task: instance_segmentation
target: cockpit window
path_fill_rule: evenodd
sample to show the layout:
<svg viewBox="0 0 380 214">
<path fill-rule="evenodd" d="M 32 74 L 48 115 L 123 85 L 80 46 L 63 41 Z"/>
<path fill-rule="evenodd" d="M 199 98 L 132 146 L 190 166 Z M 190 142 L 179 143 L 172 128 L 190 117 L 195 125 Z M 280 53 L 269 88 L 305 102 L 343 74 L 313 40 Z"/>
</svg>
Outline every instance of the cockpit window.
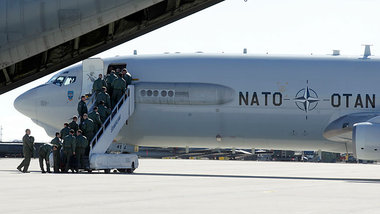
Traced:
<svg viewBox="0 0 380 214">
<path fill-rule="evenodd" d="M 56 85 L 61 86 L 64 81 L 66 77 L 64 76 L 60 76 L 58 77 L 54 80 L 53 81 L 52 83 Z"/>
<path fill-rule="evenodd" d="M 74 83 L 76 81 L 76 77 L 74 76 L 70 76 L 66 78 L 63 84 L 64 85 L 68 85 Z"/>
</svg>

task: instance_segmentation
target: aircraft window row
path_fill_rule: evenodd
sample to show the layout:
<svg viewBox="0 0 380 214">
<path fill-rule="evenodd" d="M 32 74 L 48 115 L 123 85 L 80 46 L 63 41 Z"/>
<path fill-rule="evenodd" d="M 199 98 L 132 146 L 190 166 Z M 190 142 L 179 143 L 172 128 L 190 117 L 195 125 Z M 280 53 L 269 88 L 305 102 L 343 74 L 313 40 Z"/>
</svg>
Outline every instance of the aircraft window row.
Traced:
<svg viewBox="0 0 380 214">
<path fill-rule="evenodd" d="M 66 78 L 63 85 L 68 85 L 74 83 L 76 81 L 76 77 L 74 76 L 70 76 Z"/>
<path fill-rule="evenodd" d="M 60 86 L 61 86 L 65 79 L 65 76 L 60 76 L 56 78 L 53 82 L 53 84 Z"/>
<path fill-rule="evenodd" d="M 57 78 L 49 80 L 52 82 L 52 83 L 58 86 L 67 85 L 69 85 L 75 82 L 76 81 L 76 77 L 74 76 L 67 76 L 69 77 L 63 76 L 58 76 Z"/>
<path fill-rule="evenodd" d="M 172 90 L 158 90 L 142 89 L 144 90 L 140 90 L 140 95 L 143 97 L 147 96 L 150 97 L 152 96 L 157 97 L 159 96 L 164 97 L 173 97 L 174 95 L 174 91 Z"/>
</svg>

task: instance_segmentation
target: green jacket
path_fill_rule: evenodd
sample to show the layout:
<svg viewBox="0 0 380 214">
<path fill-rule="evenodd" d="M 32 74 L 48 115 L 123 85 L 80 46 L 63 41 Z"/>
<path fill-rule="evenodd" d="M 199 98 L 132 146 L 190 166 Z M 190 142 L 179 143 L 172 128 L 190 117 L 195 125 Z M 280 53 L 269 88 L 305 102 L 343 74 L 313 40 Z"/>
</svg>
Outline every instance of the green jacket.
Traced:
<svg viewBox="0 0 380 214">
<path fill-rule="evenodd" d="M 79 151 L 77 150 L 82 149 L 84 150 L 88 145 L 88 141 L 86 137 L 82 135 L 78 135 L 76 138 L 76 150 Z"/>
<path fill-rule="evenodd" d="M 58 137 L 54 137 L 56 138 L 52 139 L 51 144 L 54 146 L 56 146 L 58 151 L 61 149 L 62 145 L 60 139 Z"/>
<path fill-rule="evenodd" d="M 100 128 L 102 124 L 101 117 L 100 119 L 100 114 L 98 112 L 94 111 L 92 111 L 89 115 L 88 113 L 88 117 L 93 120 L 93 121 L 97 127 L 98 128 Z"/>
<path fill-rule="evenodd" d="M 109 85 L 111 85 L 114 80 L 118 78 L 117 77 L 114 73 L 111 73 L 107 75 L 106 79 L 106 83 Z"/>
<path fill-rule="evenodd" d="M 132 83 L 132 78 L 130 74 L 129 73 L 125 73 L 127 74 L 123 75 L 123 78 L 128 86 L 129 85 Z"/>
<path fill-rule="evenodd" d="M 100 118 L 102 122 L 103 124 L 107 118 L 110 114 L 110 112 L 111 114 L 110 109 L 107 108 L 103 105 L 99 105 L 98 108 L 98 112 L 100 116 Z"/>
<path fill-rule="evenodd" d="M 34 151 L 34 147 L 33 143 L 30 138 L 26 133 L 23 137 L 23 152 L 24 156 L 32 156 Z"/>
<path fill-rule="evenodd" d="M 106 87 L 106 83 L 103 79 L 99 78 L 98 79 L 94 81 L 93 86 L 93 92 L 97 92 L 95 91 L 100 92 L 102 89 L 102 87 Z"/>
<path fill-rule="evenodd" d="M 63 141 L 63 149 L 64 151 L 68 151 L 75 152 L 76 146 L 76 140 L 74 136 L 69 134 L 69 135 L 66 136 Z"/>
<path fill-rule="evenodd" d="M 69 123 L 69 128 L 74 130 L 75 132 L 74 136 L 75 134 L 76 136 L 76 133 L 79 127 L 77 123 L 74 121 L 73 121 Z"/>
<path fill-rule="evenodd" d="M 81 100 L 78 104 L 77 110 L 79 115 L 82 116 L 84 116 L 82 115 L 88 112 L 87 106 L 85 102 Z"/>
<path fill-rule="evenodd" d="M 117 78 L 117 79 L 113 81 L 112 86 L 114 90 L 122 90 L 124 93 L 126 89 L 126 83 L 124 79 L 122 78 Z"/>
<path fill-rule="evenodd" d="M 96 96 L 96 102 L 98 106 L 100 102 L 101 100 L 102 102 L 102 99 L 107 107 L 111 107 L 111 103 L 109 94 L 102 91 L 103 92 L 98 93 Z"/>
<path fill-rule="evenodd" d="M 93 120 L 88 118 L 88 119 L 82 121 L 81 125 L 81 129 L 84 133 L 83 134 L 93 133 L 95 130 L 95 125 L 93 121 Z"/>
<path fill-rule="evenodd" d="M 52 146 L 48 144 L 42 144 L 44 145 L 40 146 L 39 151 L 39 155 L 43 156 L 48 160 L 49 160 L 49 156 L 52 149 Z"/>
<path fill-rule="evenodd" d="M 70 128 L 68 127 L 64 127 L 60 132 L 61 136 L 61 139 L 63 139 L 68 135 L 69 135 Z"/>
</svg>

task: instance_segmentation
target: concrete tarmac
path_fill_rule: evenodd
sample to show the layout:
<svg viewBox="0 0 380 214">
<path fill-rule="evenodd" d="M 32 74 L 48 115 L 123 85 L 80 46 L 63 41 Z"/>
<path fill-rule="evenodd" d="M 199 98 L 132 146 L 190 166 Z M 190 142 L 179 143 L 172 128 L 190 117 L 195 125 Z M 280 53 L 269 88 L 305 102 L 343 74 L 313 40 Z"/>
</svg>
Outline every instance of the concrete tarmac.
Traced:
<svg viewBox="0 0 380 214">
<path fill-rule="evenodd" d="M 380 165 L 307 163 L 287 162 L 216 161 L 204 160 L 169 160 L 141 159 L 139 168 L 132 175 L 115 173 L 107 174 L 102 173 L 58 174 L 40 174 L 37 158 L 31 161 L 31 173 L 24 174 L 15 170 L 21 159 L 0 159 L 0 213 L 80 213 L 232 213 L 290 213 L 294 214 L 325 213 L 380 213 Z"/>
</svg>

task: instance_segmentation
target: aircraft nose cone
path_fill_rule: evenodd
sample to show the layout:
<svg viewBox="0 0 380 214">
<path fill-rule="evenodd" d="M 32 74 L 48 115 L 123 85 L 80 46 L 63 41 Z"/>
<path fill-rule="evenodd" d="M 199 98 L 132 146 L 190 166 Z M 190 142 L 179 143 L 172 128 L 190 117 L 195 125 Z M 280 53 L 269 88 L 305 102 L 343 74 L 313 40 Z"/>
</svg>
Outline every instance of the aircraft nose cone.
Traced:
<svg viewBox="0 0 380 214">
<path fill-rule="evenodd" d="M 30 117 L 31 118 L 35 118 L 36 114 L 35 107 L 35 97 L 32 95 L 34 94 L 33 91 L 27 91 L 16 98 L 14 102 L 14 106 L 16 109 L 18 111 L 26 116 Z"/>
</svg>

